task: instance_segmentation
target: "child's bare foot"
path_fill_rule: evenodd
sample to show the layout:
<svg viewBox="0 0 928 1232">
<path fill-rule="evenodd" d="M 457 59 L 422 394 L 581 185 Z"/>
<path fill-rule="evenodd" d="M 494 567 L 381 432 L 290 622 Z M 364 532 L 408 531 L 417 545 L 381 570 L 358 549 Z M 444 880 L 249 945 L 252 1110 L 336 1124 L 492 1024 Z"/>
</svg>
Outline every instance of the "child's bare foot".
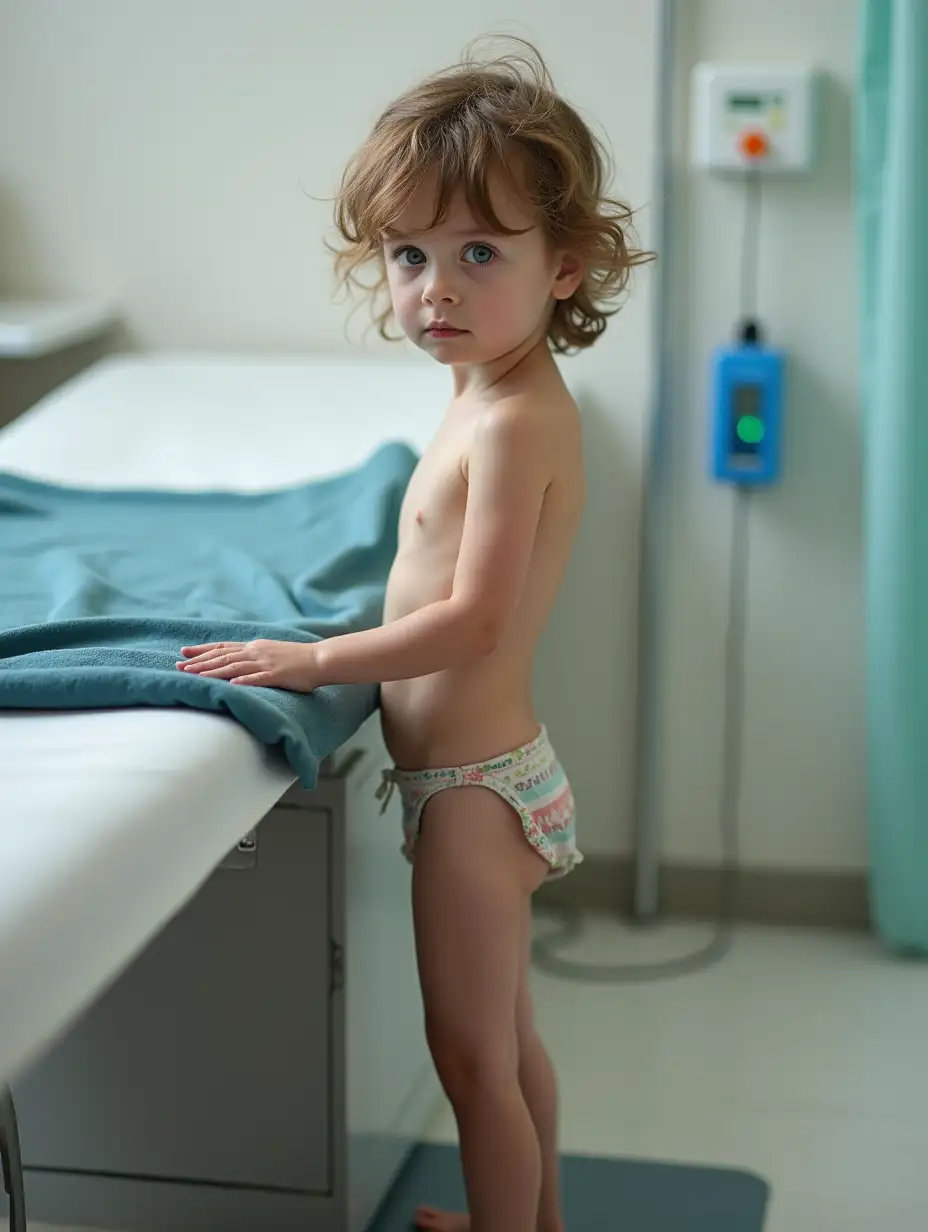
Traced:
<svg viewBox="0 0 928 1232">
<path fill-rule="evenodd" d="M 469 1232 L 470 1224 L 469 1214 L 463 1213 L 451 1213 L 428 1207 L 419 1207 L 416 1213 L 415 1226 L 428 1232 Z"/>
<path fill-rule="evenodd" d="M 464 1213 L 451 1213 L 428 1207 L 419 1207 L 416 1213 L 415 1226 L 428 1232 L 469 1232 L 470 1224 L 469 1215 Z M 539 1232 L 564 1232 L 564 1224 L 558 1220 L 546 1228 L 543 1224 L 539 1224 Z"/>
</svg>

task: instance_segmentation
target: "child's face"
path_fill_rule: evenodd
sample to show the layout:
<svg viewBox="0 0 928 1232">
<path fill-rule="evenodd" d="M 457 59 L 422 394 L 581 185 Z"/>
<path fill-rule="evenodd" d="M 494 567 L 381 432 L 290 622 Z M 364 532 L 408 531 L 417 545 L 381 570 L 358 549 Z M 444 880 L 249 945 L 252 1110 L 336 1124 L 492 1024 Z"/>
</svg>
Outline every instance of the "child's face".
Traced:
<svg viewBox="0 0 928 1232">
<path fill-rule="evenodd" d="M 394 234 L 384 241 L 384 256 L 395 315 L 407 337 L 443 364 L 486 364 L 515 350 L 535 334 L 543 338 L 554 299 L 570 297 L 582 278 L 576 261 L 552 249 L 532 207 L 519 198 L 501 175 L 490 176 L 493 207 L 504 226 L 531 229 L 517 235 L 493 234 L 475 221 L 462 191 L 451 200 L 447 216 L 439 226 L 427 229 L 435 213 L 435 184 L 426 182 L 393 225 Z"/>
</svg>

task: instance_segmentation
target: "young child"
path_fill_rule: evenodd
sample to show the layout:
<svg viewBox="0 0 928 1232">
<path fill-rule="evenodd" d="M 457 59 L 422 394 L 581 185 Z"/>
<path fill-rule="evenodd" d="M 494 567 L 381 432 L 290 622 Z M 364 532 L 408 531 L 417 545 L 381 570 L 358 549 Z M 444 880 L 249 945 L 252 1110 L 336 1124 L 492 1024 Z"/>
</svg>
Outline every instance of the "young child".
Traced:
<svg viewBox="0 0 928 1232">
<path fill-rule="evenodd" d="M 604 196 L 606 165 L 601 148 L 575 110 L 558 96 L 535 49 L 520 43 L 515 52 L 484 63 L 472 57 L 421 84 L 388 107 L 344 175 L 335 215 L 343 242 L 336 263 L 345 281 L 359 283 L 358 271 L 373 264 L 389 301 L 377 317 L 383 334 L 393 314 L 407 338 L 450 369 L 454 393 L 435 438 L 419 463 L 405 497 L 382 627 L 313 644 L 266 642 L 186 647 L 183 669 L 250 685 L 306 690 L 333 683 L 381 682 L 384 738 L 396 766 L 383 788 L 399 787 L 404 808 L 405 853 L 413 863 L 413 910 L 429 1047 L 458 1124 L 470 1217 L 420 1209 L 417 1225 L 443 1232 L 560 1232 L 555 1077 L 533 1023 L 529 986 L 531 894 L 548 878 L 564 875 L 578 863 L 572 791 L 533 708 L 531 680 L 535 649 L 564 575 L 585 498 L 579 415 L 551 354 L 590 346 L 606 326 L 607 303 L 625 288 L 630 268 L 644 258 L 628 241 L 629 210 Z"/>
</svg>

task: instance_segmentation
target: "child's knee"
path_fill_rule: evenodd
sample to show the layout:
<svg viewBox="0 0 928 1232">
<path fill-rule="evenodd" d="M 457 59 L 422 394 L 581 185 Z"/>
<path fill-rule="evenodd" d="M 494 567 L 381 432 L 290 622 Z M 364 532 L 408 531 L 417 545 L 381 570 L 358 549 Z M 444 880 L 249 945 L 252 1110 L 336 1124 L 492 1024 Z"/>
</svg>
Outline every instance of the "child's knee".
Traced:
<svg viewBox="0 0 928 1232">
<path fill-rule="evenodd" d="M 481 1038 L 441 1028 L 427 1020 L 426 1032 L 433 1061 L 445 1092 L 452 1104 L 459 1104 L 479 1093 L 513 1082 L 518 1082 L 519 1062 L 519 1050 L 515 1030 L 504 1038 Z"/>
</svg>

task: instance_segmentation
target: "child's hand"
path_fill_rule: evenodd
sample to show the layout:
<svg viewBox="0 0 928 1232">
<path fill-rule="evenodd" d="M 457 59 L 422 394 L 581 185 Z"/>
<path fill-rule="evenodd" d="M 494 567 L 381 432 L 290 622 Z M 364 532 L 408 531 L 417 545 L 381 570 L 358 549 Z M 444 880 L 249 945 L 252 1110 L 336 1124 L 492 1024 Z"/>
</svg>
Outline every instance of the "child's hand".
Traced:
<svg viewBox="0 0 928 1232">
<path fill-rule="evenodd" d="M 176 665 L 179 670 L 212 678 L 227 680 L 234 684 L 261 686 L 308 693 L 321 684 L 316 668 L 314 644 L 266 640 L 257 640 L 245 643 L 223 642 L 182 648 L 181 654 L 186 657 Z"/>
</svg>

